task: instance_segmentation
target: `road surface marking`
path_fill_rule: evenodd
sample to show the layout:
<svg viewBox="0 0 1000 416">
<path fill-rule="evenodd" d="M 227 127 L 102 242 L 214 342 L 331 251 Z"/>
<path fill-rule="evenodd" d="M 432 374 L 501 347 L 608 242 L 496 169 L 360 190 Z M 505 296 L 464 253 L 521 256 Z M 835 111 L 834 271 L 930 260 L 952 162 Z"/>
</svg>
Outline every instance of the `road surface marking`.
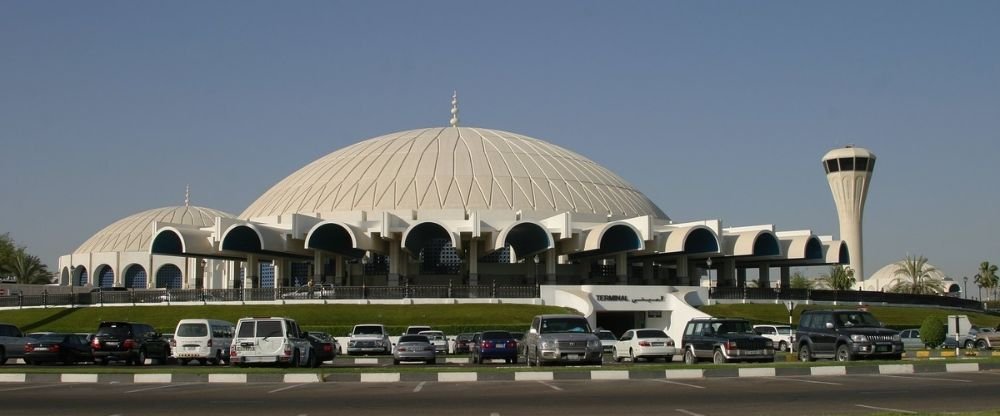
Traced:
<svg viewBox="0 0 1000 416">
<path fill-rule="evenodd" d="M 675 409 L 675 411 L 691 416 L 704 416 L 704 415 L 686 410 L 684 409 Z"/>
<path fill-rule="evenodd" d="M 414 388 L 413 392 L 416 393 L 420 392 L 425 384 L 426 384 L 426 381 L 422 381 Z"/>
<path fill-rule="evenodd" d="M 173 384 L 157 386 L 137 389 L 132 390 L 124 392 L 127 393 L 125 394 L 155 390 L 162 389 L 179 386 L 188 384 L 186 383 L 184 384 Z"/>
<path fill-rule="evenodd" d="M 38 385 L 34 386 L 20 387 L 14 388 L 0 389 L 0 392 L 15 391 L 32 389 L 43 388 L 52 387 L 52 385 Z"/>
<path fill-rule="evenodd" d="M 778 380 L 785 380 L 801 382 L 806 383 L 820 384 L 827 385 L 839 385 L 837 386 L 844 385 L 841 383 L 830 382 L 811 380 L 800 379 L 788 377 L 782 377 Z"/>
<path fill-rule="evenodd" d="M 909 376 L 885 375 L 882 377 L 887 377 L 904 379 L 921 380 L 939 381 L 962 382 L 969 383 L 973 381 L 969 380 L 960 379 L 940 378 L 927 377 Z"/>
<path fill-rule="evenodd" d="M 674 381 L 670 380 L 655 379 L 654 381 L 670 384 L 679 385 L 695 388 L 700 389 L 705 389 L 706 387 Z"/>
<path fill-rule="evenodd" d="M 500 413 L 498 412 L 494 412 L 490 413 L 490 416 L 500 416 Z"/>
<path fill-rule="evenodd" d="M 551 388 L 557 391 L 563 391 L 563 389 L 557 386 L 553 385 L 550 384 L 543 381 L 537 381 L 541 384 Z"/>
<path fill-rule="evenodd" d="M 296 385 L 292 385 L 272 390 L 268 392 L 270 394 L 288 390 L 299 387 L 300 387 L 306 384 L 294 384 Z"/>
<path fill-rule="evenodd" d="M 910 414 L 917 414 L 917 412 L 899 409 L 891 408 L 880 407 L 870 406 L 859 404 L 855 406 L 873 410 L 886 411 L 899 413 Z"/>
</svg>

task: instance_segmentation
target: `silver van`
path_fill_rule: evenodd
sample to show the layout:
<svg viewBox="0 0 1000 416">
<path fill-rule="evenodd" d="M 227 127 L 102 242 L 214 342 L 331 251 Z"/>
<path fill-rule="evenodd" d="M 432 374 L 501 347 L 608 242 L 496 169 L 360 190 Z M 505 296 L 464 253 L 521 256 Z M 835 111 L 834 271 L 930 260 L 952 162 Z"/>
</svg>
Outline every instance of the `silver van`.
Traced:
<svg viewBox="0 0 1000 416">
<path fill-rule="evenodd" d="M 182 319 L 178 324 L 170 341 L 172 355 L 181 365 L 185 365 L 194 360 L 203 365 L 210 363 L 216 365 L 223 363 L 229 364 L 230 350 L 234 333 L 234 325 L 228 321 L 209 319 Z"/>
</svg>

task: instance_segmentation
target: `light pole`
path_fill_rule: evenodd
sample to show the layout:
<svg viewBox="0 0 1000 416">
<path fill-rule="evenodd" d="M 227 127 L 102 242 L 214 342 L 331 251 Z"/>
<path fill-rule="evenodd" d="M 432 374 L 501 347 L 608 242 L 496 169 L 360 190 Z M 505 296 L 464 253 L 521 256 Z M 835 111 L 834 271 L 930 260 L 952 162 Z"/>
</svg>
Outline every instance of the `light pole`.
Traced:
<svg viewBox="0 0 1000 416">
<path fill-rule="evenodd" d="M 538 267 L 540 260 L 539 256 L 536 254 L 533 259 L 534 265 L 534 286 L 538 287 Z"/>
<path fill-rule="evenodd" d="M 712 259 L 710 256 L 706 261 L 709 276 L 709 305 L 711 305 L 712 296 L 714 295 L 713 292 L 712 266 Z"/>
<path fill-rule="evenodd" d="M 963 298 L 968 299 L 967 290 L 967 288 L 968 276 L 964 276 L 963 279 Z"/>
</svg>

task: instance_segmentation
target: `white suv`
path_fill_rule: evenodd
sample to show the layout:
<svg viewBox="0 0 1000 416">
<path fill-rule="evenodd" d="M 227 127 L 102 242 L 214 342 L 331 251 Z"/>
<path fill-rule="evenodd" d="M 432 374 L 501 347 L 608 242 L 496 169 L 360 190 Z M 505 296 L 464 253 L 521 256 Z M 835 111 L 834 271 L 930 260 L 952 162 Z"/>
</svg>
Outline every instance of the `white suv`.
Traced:
<svg viewBox="0 0 1000 416">
<path fill-rule="evenodd" d="M 235 337 L 230 350 L 231 363 L 242 367 L 251 364 L 263 364 L 268 363 L 296 367 L 318 367 L 320 362 L 315 355 L 311 344 L 307 338 L 308 333 L 301 331 L 295 320 L 281 317 L 254 317 L 240 319 L 237 324 Z"/>
<path fill-rule="evenodd" d="M 754 325 L 753 328 L 754 332 L 773 341 L 774 348 L 779 351 L 791 351 L 791 348 L 794 343 L 793 339 L 794 333 L 790 325 Z"/>
<path fill-rule="evenodd" d="M 350 337 L 347 350 L 348 355 L 367 354 L 391 354 L 392 348 L 388 333 L 383 325 L 379 324 L 360 324 L 355 326 L 348 336 Z"/>
</svg>

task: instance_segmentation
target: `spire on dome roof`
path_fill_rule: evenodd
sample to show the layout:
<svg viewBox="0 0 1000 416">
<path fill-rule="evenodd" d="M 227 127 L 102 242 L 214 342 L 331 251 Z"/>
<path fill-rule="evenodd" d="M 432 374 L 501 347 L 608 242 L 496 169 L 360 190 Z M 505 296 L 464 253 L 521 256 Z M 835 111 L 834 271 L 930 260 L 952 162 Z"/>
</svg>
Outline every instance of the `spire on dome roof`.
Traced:
<svg viewBox="0 0 1000 416">
<path fill-rule="evenodd" d="M 457 127 L 459 122 L 458 113 L 458 106 L 457 91 L 454 91 L 451 103 L 452 104 L 451 113 L 450 125 L 453 127 Z"/>
<path fill-rule="evenodd" d="M 186 184 L 185 195 L 184 206 L 186 207 L 190 206 L 190 200 L 189 196 L 190 192 L 190 188 L 189 183 L 187 186 Z"/>
</svg>

